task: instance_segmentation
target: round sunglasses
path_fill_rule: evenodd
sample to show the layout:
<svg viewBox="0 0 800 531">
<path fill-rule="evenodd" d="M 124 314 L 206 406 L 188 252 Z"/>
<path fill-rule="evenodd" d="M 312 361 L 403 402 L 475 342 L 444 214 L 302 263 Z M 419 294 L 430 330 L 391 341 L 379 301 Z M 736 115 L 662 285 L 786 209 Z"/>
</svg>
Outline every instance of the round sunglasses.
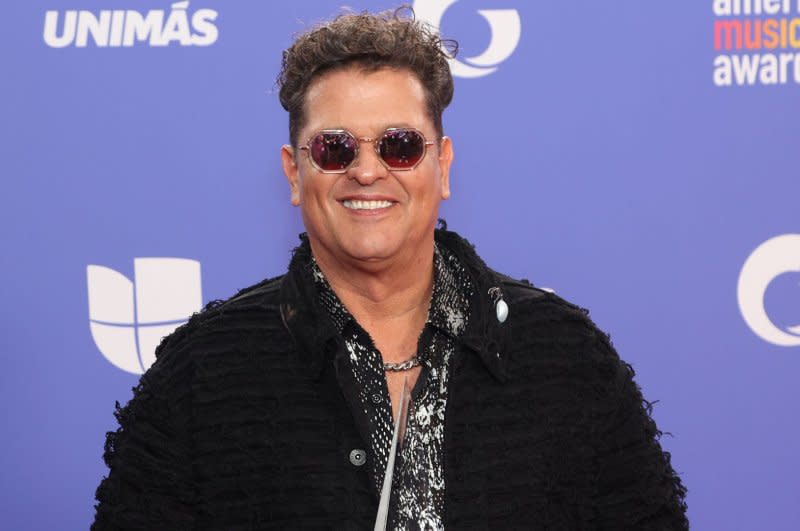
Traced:
<svg viewBox="0 0 800 531">
<path fill-rule="evenodd" d="M 345 173 L 358 157 L 360 142 L 373 143 L 376 154 L 385 168 L 392 171 L 402 171 L 411 170 L 418 166 L 425 156 L 428 146 L 433 145 L 434 141 L 427 141 L 422 133 L 413 127 L 387 128 L 378 138 L 357 137 L 345 129 L 328 129 L 320 131 L 310 137 L 306 144 L 298 148 L 308 152 L 312 165 L 322 173 Z"/>
</svg>

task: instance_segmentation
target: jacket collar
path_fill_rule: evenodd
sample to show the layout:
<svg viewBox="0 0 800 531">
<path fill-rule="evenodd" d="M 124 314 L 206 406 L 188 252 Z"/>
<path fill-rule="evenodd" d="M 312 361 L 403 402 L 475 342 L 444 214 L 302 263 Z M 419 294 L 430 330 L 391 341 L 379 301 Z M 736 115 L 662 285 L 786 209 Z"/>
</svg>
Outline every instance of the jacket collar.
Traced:
<svg viewBox="0 0 800 531">
<path fill-rule="evenodd" d="M 319 379 L 326 362 L 335 353 L 342 339 L 325 311 L 317 302 L 317 289 L 309 266 L 311 257 L 310 247 L 306 234 L 300 234 L 301 244 L 294 251 L 287 274 L 283 277 L 280 293 L 280 311 L 283 322 L 296 344 L 300 363 L 306 367 L 313 378 Z M 489 269 L 475 251 L 472 245 L 456 233 L 442 228 L 435 231 L 435 242 L 453 252 L 470 274 L 476 292 L 470 303 L 470 315 L 466 329 L 458 339 L 458 343 L 481 359 L 486 369 L 497 379 L 503 383 L 507 380 L 504 358 L 507 334 L 504 326 L 496 319 L 495 303 L 490 294 L 491 288 L 499 288 L 501 283 L 496 273 Z"/>
</svg>

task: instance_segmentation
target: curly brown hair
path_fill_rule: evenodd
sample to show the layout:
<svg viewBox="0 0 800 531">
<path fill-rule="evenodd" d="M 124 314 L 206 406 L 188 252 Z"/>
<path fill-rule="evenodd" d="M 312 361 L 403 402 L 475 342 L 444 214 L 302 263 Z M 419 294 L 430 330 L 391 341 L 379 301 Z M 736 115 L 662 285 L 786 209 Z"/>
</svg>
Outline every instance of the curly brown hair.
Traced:
<svg viewBox="0 0 800 531">
<path fill-rule="evenodd" d="M 407 5 L 397 9 L 374 14 L 366 12 L 341 14 L 332 20 L 321 24 L 298 36 L 290 47 L 283 52 L 282 66 L 277 81 L 281 105 L 289 112 L 289 134 L 292 145 L 297 147 L 297 135 L 304 124 L 304 102 L 307 91 L 312 82 L 326 72 L 351 67 L 370 72 L 385 68 L 407 69 L 418 77 L 426 93 L 427 111 L 440 138 L 443 134 L 442 113 L 453 98 L 453 81 L 447 60 L 449 56 L 455 56 L 458 46 L 455 41 L 441 38 L 436 30 L 429 25 L 414 19 L 413 9 Z"/>
</svg>

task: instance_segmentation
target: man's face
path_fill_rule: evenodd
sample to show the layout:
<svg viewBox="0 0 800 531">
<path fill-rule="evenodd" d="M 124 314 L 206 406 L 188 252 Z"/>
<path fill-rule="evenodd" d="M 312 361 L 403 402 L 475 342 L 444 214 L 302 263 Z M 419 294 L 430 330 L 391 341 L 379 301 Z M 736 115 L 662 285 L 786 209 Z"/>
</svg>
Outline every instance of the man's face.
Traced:
<svg viewBox="0 0 800 531">
<path fill-rule="evenodd" d="M 448 173 L 453 154 L 449 137 L 438 142 L 433 123 L 427 114 L 424 90 L 416 76 L 407 70 L 384 69 L 366 73 L 354 68 L 328 72 L 312 83 L 306 95 L 305 106 L 306 124 L 299 133 L 298 144 L 303 146 L 309 137 L 324 129 L 346 129 L 357 137 L 377 138 L 389 127 L 412 127 L 421 131 L 427 140 L 434 141 L 417 167 L 406 171 L 387 170 L 381 163 L 371 143 L 361 142 L 357 158 L 342 174 L 321 173 L 310 163 L 308 151 L 295 151 L 289 146 L 282 147 L 282 163 L 290 185 L 292 204 L 300 206 L 304 224 L 317 259 L 353 265 L 379 264 L 397 260 L 413 260 L 427 246 L 431 246 L 440 202 L 449 196 Z M 375 201 L 386 201 L 381 208 L 364 208 L 376 205 Z"/>
</svg>

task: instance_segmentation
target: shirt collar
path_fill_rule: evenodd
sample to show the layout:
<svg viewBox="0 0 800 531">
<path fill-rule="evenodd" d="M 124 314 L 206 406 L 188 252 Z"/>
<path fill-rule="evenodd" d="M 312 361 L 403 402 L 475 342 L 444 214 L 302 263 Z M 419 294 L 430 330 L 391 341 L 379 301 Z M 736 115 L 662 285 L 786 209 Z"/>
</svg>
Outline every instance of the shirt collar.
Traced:
<svg viewBox="0 0 800 531">
<path fill-rule="evenodd" d="M 438 245 L 434 244 L 433 267 L 434 274 L 433 287 L 426 323 L 452 338 L 458 337 L 465 330 L 469 312 L 469 306 L 473 293 L 472 284 L 465 269 L 454 255 L 445 249 L 441 250 Z M 355 320 L 335 293 L 312 255 L 309 264 L 310 271 L 318 290 L 318 300 L 330 318 L 337 331 L 342 334 L 349 325 L 353 324 Z"/>
<path fill-rule="evenodd" d="M 318 291 L 311 267 L 311 251 L 306 234 L 301 234 L 301 244 L 294 251 L 288 272 L 281 281 L 280 300 L 280 312 L 283 322 L 296 344 L 298 357 L 316 379 L 320 377 L 325 363 L 342 345 L 341 335 L 317 300 Z M 472 245 L 455 233 L 444 229 L 437 229 L 435 233 L 437 245 L 442 249 L 447 249 L 464 267 L 465 274 L 474 288 L 469 304 L 467 324 L 458 341 L 465 349 L 478 355 L 486 368 L 495 378 L 502 382 L 507 380 L 504 357 L 508 325 L 499 323 L 495 315 L 495 304 L 489 295 L 490 290 L 502 284 L 499 275 L 487 267 L 474 250 Z"/>
</svg>

